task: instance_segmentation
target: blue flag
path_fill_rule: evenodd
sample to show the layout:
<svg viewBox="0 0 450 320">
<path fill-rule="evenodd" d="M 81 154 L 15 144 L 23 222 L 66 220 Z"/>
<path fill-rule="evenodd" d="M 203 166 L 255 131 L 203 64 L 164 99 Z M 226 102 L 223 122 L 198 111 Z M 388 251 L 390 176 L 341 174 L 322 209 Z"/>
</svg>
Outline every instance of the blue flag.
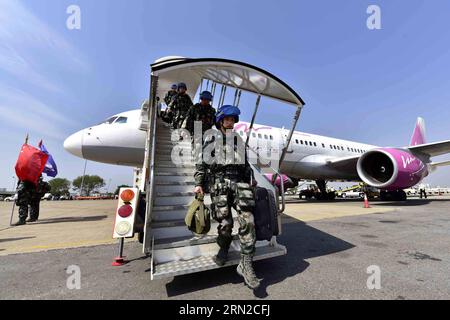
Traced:
<svg viewBox="0 0 450 320">
<path fill-rule="evenodd" d="M 56 177 L 58 172 L 56 164 L 53 158 L 43 144 L 42 141 L 40 141 L 39 146 L 40 150 L 45 153 L 49 156 L 47 162 L 43 171 L 46 175 L 52 177 Z"/>
</svg>

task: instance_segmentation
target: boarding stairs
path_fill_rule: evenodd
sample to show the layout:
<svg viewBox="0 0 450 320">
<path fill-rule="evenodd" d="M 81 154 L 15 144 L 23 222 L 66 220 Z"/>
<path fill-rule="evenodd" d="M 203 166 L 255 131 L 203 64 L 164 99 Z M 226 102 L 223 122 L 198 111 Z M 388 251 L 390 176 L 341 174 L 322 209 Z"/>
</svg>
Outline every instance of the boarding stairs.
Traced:
<svg viewBox="0 0 450 320">
<path fill-rule="evenodd" d="M 155 133 L 153 179 L 152 197 L 147 209 L 147 219 L 151 219 L 146 226 L 146 242 L 151 241 L 151 243 L 144 243 L 144 251 L 151 255 L 151 280 L 219 268 L 211 258 L 220 250 L 216 243 L 217 231 L 217 222 L 211 219 L 211 231 L 202 238 L 195 237 L 188 229 L 184 221 L 187 210 L 194 197 L 194 190 L 195 186 L 194 177 L 195 164 L 191 156 L 181 164 L 171 159 L 174 146 L 172 139 L 173 129 L 157 117 Z M 286 254 L 286 248 L 276 243 L 276 236 L 270 241 L 258 241 L 254 261 Z M 235 219 L 237 214 L 233 211 L 233 217 L 235 221 L 233 231 L 233 240 L 226 266 L 238 264 L 240 259 L 240 247 L 238 235 L 239 222 Z M 259 185 L 266 187 L 275 192 L 273 187 L 258 171 L 254 170 L 256 179 Z M 189 140 L 185 142 L 177 142 L 176 147 L 182 150 L 182 155 L 191 154 L 191 144 Z M 209 205 L 211 201 L 208 194 L 205 198 L 205 204 Z"/>
</svg>

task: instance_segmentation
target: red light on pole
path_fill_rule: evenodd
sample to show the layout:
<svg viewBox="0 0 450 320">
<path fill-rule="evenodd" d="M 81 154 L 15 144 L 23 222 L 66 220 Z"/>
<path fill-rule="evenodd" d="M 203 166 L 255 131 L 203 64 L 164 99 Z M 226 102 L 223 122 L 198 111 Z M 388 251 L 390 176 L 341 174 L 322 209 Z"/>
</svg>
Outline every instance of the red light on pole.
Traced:
<svg viewBox="0 0 450 320">
<path fill-rule="evenodd" d="M 133 212 L 133 208 L 130 205 L 126 204 L 125 204 L 118 209 L 118 213 L 120 217 L 125 218 L 129 217 L 132 213 Z"/>
</svg>

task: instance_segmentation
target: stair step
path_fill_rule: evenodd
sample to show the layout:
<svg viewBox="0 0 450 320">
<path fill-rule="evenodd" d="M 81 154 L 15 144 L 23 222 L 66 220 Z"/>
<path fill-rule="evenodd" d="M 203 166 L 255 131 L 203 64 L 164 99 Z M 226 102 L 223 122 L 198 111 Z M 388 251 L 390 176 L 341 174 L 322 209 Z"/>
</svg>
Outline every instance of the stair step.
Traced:
<svg viewBox="0 0 450 320">
<path fill-rule="evenodd" d="M 193 201 L 194 197 L 192 196 L 180 196 L 176 197 L 156 197 L 154 200 L 154 205 L 158 206 L 175 205 L 188 205 Z"/>
<path fill-rule="evenodd" d="M 156 195 L 158 197 L 172 197 L 185 196 L 189 196 L 194 197 L 195 195 L 195 193 L 193 192 L 157 192 Z"/>
<path fill-rule="evenodd" d="M 152 266 L 152 280 L 188 274 L 220 268 L 212 259 L 214 254 L 200 256 L 189 260 L 182 260 L 169 262 Z M 285 247 L 280 245 L 274 246 L 266 246 L 257 248 L 253 260 L 256 261 L 279 256 L 285 255 L 287 252 Z M 240 253 L 237 251 L 230 251 L 229 254 L 228 260 L 224 266 L 225 267 L 239 264 L 240 260 Z"/>
<path fill-rule="evenodd" d="M 155 185 L 162 186 L 195 186 L 195 182 L 193 177 L 187 176 L 155 176 Z M 158 179 L 161 178 L 177 178 L 177 177 L 183 180 L 170 180 Z"/>
<path fill-rule="evenodd" d="M 184 219 L 186 215 L 187 211 L 187 209 L 185 210 L 178 210 L 158 211 L 153 211 L 152 214 L 152 224 L 153 222 L 172 221 Z"/>
<path fill-rule="evenodd" d="M 191 158 L 187 159 L 179 158 L 180 159 L 175 159 L 175 161 L 171 160 L 165 160 L 157 161 L 155 164 L 156 167 L 187 167 L 191 168 L 195 167 L 195 163 L 193 162 Z"/>
<path fill-rule="evenodd" d="M 166 185 L 168 184 L 177 185 L 185 183 L 189 183 L 189 185 L 195 185 L 195 179 L 193 175 L 193 173 L 189 174 L 191 175 L 181 176 L 176 175 L 174 176 L 155 176 L 154 179 L 156 185 Z M 175 190 L 174 190 L 174 192 L 180 192 Z"/>
<path fill-rule="evenodd" d="M 184 220 L 189 207 L 189 204 L 184 206 L 159 206 L 155 207 L 152 211 L 152 221 L 157 222 L 166 222 L 180 220 Z M 205 204 L 209 206 L 211 204 L 211 200 L 208 195 L 205 199 Z M 192 198 L 190 199 L 194 199 L 193 193 L 190 193 Z M 234 209 L 233 211 L 233 217 L 234 215 Z M 154 209 L 158 208 L 158 210 Z"/>
<path fill-rule="evenodd" d="M 160 173 L 188 173 L 192 175 L 193 176 L 195 172 L 195 166 L 187 168 L 181 167 L 156 167 L 155 170 L 155 175 L 157 175 Z"/>
<path fill-rule="evenodd" d="M 207 235 L 199 239 L 194 237 L 193 234 L 184 236 L 171 238 L 155 239 L 154 245 L 154 250 L 158 250 L 178 248 L 193 246 L 201 245 L 205 244 L 216 243 L 217 235 Z M 238 240 L 239 238 L 237 234 L 233 235 L 233 240 Z"/>
<path fill-rule="evenodd" d="M 185 185 L 187 184 L 179 185 L 172 185 L 168 184 L 166 185 L 155 185 L 155 192 L 191 192 L 194 190 L 195 186 L 195 184 L 193 185 L 194 184 Z"/>
<path fill-rule="evenodd" d="M 184 177 L 185 176 L 189 176 L 187 177 L 193 176 L 193 174 L 189 172 L 158 172 L 154 174 L 156 175 L 154 176 L 180 176 Z"/>
<path fill-rule="evenodd" d="M 165 206 L 154 206 L 152 210 L 154 212 L 166 211 L 177 210 L 185 210 L 185 212 L 188 210 L 189 206 L 187 205 L 167 205 Z"/>
</svg>

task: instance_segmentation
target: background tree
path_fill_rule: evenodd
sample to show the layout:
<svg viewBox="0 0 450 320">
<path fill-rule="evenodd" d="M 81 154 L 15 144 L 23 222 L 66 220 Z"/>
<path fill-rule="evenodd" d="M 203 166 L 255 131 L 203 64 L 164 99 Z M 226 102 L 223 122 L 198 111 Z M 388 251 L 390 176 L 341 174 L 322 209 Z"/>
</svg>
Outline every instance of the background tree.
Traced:
<svg viewBox="0 0 450 320">
<path fill-rule="evenodd" d="M 120 185 L 118 186 L 117 186 L 116 190 L 114 194 L 114 195 L 118 195 L 120 190 L 120 188 L 131 188 L 131 186 L 127 185 Z"/>
<path fill-rule="evenodd" d="M 100 177 L 96 175 L 85 175 L 84 177 L 84 181 L 83 186 L 81 186 L 82 180 L 83 182 L 83 177 L 81 176 L 77 177 L 72 183 L 72 186 L 73 184 L 75 190 L 79 191 L 88 196 L 89 196 L 94 192 L 98 192 L 98 188 L 99 189 L 105 186 L 105 184 L 104 180 Z"/>
<path fill-rule="evenodd" d="M 60 196 L 63 195 L 67 195 L 70 193 L 69 190 L 71 185 L 70 181 L 64 178 L 57 178 L 53 179 L 48 182 L 51 188 L 51 191 L 52 195 Z"/>
</svg>

